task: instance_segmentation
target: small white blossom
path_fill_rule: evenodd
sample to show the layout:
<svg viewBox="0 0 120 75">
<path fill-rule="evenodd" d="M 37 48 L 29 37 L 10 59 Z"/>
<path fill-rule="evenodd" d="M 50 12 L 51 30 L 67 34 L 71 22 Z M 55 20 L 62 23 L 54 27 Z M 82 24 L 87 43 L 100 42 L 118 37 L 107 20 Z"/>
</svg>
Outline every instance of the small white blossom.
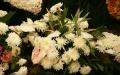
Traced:
<svg viewBox="0 0 120 75">
<path fill-rule="evenodd" d="M 52 39 L 54 37 L 58 37 L 61 33 L 58 31 L 53 31 L 55 32 L 51 32 L 47 37 Z"/>
<path fill-rule="evenodd" d="M 61 37 L 57 37 L 59 38 L 56 38 L 57 44 L 58 45 L 56 45 L 58 49 L 59 49 L 63 48 L 64 50 L 64 45 L 68 44 L 67 43 L 67 40 Z"/>
<path fill-rule="evenodd" d="M 74 61 L 78 60 L 80 56 L 80 55 L 77 49 L 73 48 L 69 48 L 69 50 L 67 52 L 68 56 L 69 54 L 70 59 L 72 59 Z"/>
<path fill-rule="evenodd" d="M 2 10 L 0 10 L 0 17 L 5 17 L 3 16 L 7 15 L 7 12 Z"/>
<path fill-rule="evenodd" d="M 63 65 L 64 63 L 60 60 L 59 62 L 53 65 L 53 67 L 55 70 L 59 70 L 63 69 Z"/>
<path fill-rule="evenodd" d="M 80 65 L 78 61 L 74 61 L 76 62 L 72 62 L 69 66 L 68 68 L 70 73 L 75 73 L 79 71 L 80 67 Z"/>
<path fill-rule="evenodd" d="M 0 35 L 3 34 L 5 34 L 8 30 L 8 25 L 7 25 L 4 23 L 0 22 Z"/>
<path fill-rule="evenodd" d="M 85 56 L 86 54 L 88 56 L 90 53 L 90 48 L 86 45 L 81 48 L 83 51 Z"/>
<path fill-rule="evenodd" d="M 50 8 L 50 12 L 54 13 L 63 11 L 61 8 L 63 4 L 62 3 L 58 3 L 56 4 Z"/>
<path fill-rule="evenodd" d="M 68 64 L 71 60 L 69 56 L 66 51 L 65 51 L 63 55 L 62 56 L 61 60 L 65 63 Z"/>
<path fill-rule="evenodd" d="M 65 34 L 65 37 L 69 40 L 73 40 L 75 38 L 75 34 L 71 33 L 67 34 Z"/>
<path fill-rule="evenodd" d="M 85 66 L 84 64 L 84 66 L 80 68 L 80 72 L 82 75 L 86 75 L 90 73 L 92 69 L 91 68 L 90 66 Z"/>
<path fill-rule="evenodd" d="M 75 46 L 77 48 L 81 48 L 85 46 L 86 44 L 86 40 L 81 37 L 81 36 L 74 38 L 74 41 L 73 46 Z"/>
<path fill-rule="evenodd" d="M 20 68 L 16 73 L 15 71 L 15 75 L 27 75 L 28 72 L 27 67 L 23 66 L 21 67 Z"/>
<path fill-rule="evenodd" d="M 13 32 L 14 33 L 9 33 L 7 40 L 6 38 L 7 45 L 8 43 L 8 46 L 12 47 L 19 46 L 20 45 L 22 41 L 20 37 L 15 33 Z"/>
<path fill-rule="evenodd" d="M 90 39 L 94 37 L 90 34 L 86 32 L 81 32 L 81 36 L 86 39 Z"/>
<path fill-rule="evenodd" d="M 42 65 L 44 69 L 50 69 L 51 68 L 53 64 L 53 60 L 51 60 L 46 57 L 41 60 L 41 65 Z"/>
<path fill-rule="evenodd" d="M 25 64 L 27 61 L 28 60 L 22 58 L 20 59 L 19 60 L 17 63 L 18 64 L 21 66 Z"/>
<path fill-rule="evenodd" d="M 78 19 L 77 23 L 79 28 L 83 29 L 88 28 L 89 25 L 87 21 L 83 21 L 82 22 L 83 18 L 78 18 Z"/>
</svg>

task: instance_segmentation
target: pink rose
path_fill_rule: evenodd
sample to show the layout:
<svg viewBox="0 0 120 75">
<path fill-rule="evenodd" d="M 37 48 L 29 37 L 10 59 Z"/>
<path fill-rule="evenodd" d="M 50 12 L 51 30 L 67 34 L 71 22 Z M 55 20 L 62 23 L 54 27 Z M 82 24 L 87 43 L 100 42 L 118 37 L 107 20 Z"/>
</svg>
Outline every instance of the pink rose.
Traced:
<svg viewBox="0 0 120 75">
<path fill-rule="evenodd" d="M 33 50 L 31 59 L 32 59 L 33 64 L 37 64 L 42 60 L 40 59 L 44 58 L 47 53 L 45 51 L 41 51 L 39 48 L 35 47 Z"/>
</svg>

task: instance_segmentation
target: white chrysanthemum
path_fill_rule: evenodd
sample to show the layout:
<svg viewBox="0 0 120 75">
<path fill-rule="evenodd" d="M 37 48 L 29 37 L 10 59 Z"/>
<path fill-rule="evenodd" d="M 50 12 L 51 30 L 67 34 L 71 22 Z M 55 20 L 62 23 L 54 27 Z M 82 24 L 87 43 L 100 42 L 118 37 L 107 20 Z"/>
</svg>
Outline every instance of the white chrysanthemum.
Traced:
<svg viewBox="0 0 120 75">
<path fill-rule="evenodd" d="M 21 25 L 19 26 L 24 26 L 29 25 L 27 26 L 31 25 L 34 25 L 34 22 L 29 18 L 27 18 L 27 22 L 23 21 Z"/>
<path fill-rule="evenodd" d="M 16 27 L 18 31 L 27 32 L 34 32 L 35 30 L 35 28 L 31 25 L 20 25 L 22 26 L 18 26 Z"/>
<path fill-rule="evenodd" d="M 84 66 L 80 68 L 80 72 L 82 75 L 86 75 L 90 73 L 92 69 L 91 68 L 90 66 L 85 66 L 84 64 Z"/>
<path fill-rule="evenodd" d="M 62 3 L 58 3 L 56 4 L 50 8 L 50 12 L 54 13 L 63 11 L 61 8 L 63 4 Z"/>
<path fill-rule="evenodd" d="M 50 69 L 51 68 L 53 64 L 53 60 L 51 60 L 46 57 L 41 60 L 41 65 L 42 65 L 44 69 Z"/>
<path fill-rule="evenodd" d="M 67 34 L 65 34 L 65 37 L 69 40 L 73 40 L 75 38 L 75 34 L 71 33 Z"/>
<path fill-rule="evenodd" d="M 58 45 L 56 45 L 58 49 L 59 49 L 63 48 L 64 50 L 64 45 L 68 44 L 67 43 L 67 40 L 61 37 L 57 37 L 59 38 L 56 38 L 57 44 Z"/>
<path fill-rule="evenodd" d="M 82 49 L 84 53 L 84 55 L 87 55 L 87 57 L 90 53 L 90 48 L 86 45 L 82 47 Z"/>
<path fill-rule="evenodd" d="M 65 64 L 61 61 L 59 61 L 59 62 L 53 65 L 53 67 L 55 70 L 59 70 L 63 69 L 63 64 Z"/>
<path fill-rule="evenodd" d="M 64 54 L 63 54 L 61 59 L 64 63 L 68 64 L 71 60 L 68 54 L 66 53 L 68 52 L 64 52 Z"/>
<path fill-rule="evenodd" d="M 70 59 L 74 60 L 75 61 L 79 59 L 80 55 L 77 49 L 73 48 L 69 48 L 69 50 L 67 52 L 68 56 L 69 54 Z"/>
<path fill-rule="evenodd" d="M 40 12 L 42 3 L 42 0 L 19 0 L 21 1 L 15 0 L 5 0 L 3 1 L 8 2 L 12 5 L 20 9 L 22 9 L 33 13 L 36 14 Z"/>
<path fill-rule="evenodd" d="M 16 73 L 15 71 L 15 75 L 27 75 L 28 72 L 27 67 L 23 66 L 21 67 L 20 68 Z"/>
<path fill-rule="evenodd" d="M 0 66 L 0 71 L 7 71 L 5 70 L 9 69 L 9 67 L 8 63 L 1 63 Z"/>
<path fill-rule="evenodd" d="M 8 30 L 8 26 L 4 23 L 0 22 L 0 35 L 3 34 L 5 34 Z"/>
<path fill-rule="evenodd" d="M 77 23 L 79 28 L 84 29 L 89 27 L 87 26 L 89 26 L 87 21 L 83 21 L 82 22 L 83 18 L 78 18 L 78 19 Z"/>
<path fill-rule="evenodd" d="M 90 39 L 94 37 L 90 34 L 86 32 L 81 32 L 81 36 L 86 39 Z"/>
<path fill-rule="evenodd" d="M 74 41 L 73 46 L 75 46 L 77 48 L 81 48 L 85 46 L 86 44 L 86 40 L 81 37 L 81 36 L 74 38 Z"/>
<path fill-rule="evenodd" d="M 72 62 L 69 66 L 68 68 L 70 73 L 75 73 L 79 71 L 80 67 L 80 65 L 78 61 L 74 61 L 76 62 Z"/>
<path fill-rule="evenodd" d="M 55 31 L 51 33 L 46 37 L 53 39 L 51 38 L 55 37 L 58 37 L 61 33 L 59 31 Z"/>
<path fill-rule="evenodd" d="M 35 21 L 34 23 L 34 27 L 39 31 L 45 32 L 43 31 L 47 30 L 47 24 L 45 22 Z"/>
<path fill-rule="evenodd" d="M 0 71 L 0 75 L 4 75 L 4 73 L 1 69 Z"/>
<path fill-rule="evenodd" d="M 34 43 L 35 38 L 39 36 L 38 33 L 34 32 L 32 33 L 30 33 L 27 35 L 28 39 L 33 46 L 35 46 Z"/>
<path fill-rule="evenodd" d="M 2 10 L 0 10 L 0 17 L 5 17 L 3 16 L 7 15 L 7 12 Z"/>
<path fill-rule="evenodd" d="M 27 18 L 27 22 L 23 22 L 20 26 L 10 26 L 9 29 L 16 32 L 34 32 L 35 30 L 33 21 L 29 18 Z"/>
<path fill-rule="evenodd" d="M 13 32 L 14 33 L 9 33 L 7 40 L 6 38 L 7 45 L 8 43 L 8 46 L 12 47 L 19 46 L 20 45 L 22 41 L 20 37 L 15 33 Z"/>
<path fill-rule="evenodd" d="M 56 59 L 54 58 L 58 57 L 59 53 L 57 50 L 48 50 L 47 57 L 50 59 Z"/>
<path fill-rule="evenodd" d="M 17 63 L 18 64 L 21 66 L 25 64 L 27 61 L 28 60 L 22 58 L 20 59 L 19 60 Z"/>
</svg>

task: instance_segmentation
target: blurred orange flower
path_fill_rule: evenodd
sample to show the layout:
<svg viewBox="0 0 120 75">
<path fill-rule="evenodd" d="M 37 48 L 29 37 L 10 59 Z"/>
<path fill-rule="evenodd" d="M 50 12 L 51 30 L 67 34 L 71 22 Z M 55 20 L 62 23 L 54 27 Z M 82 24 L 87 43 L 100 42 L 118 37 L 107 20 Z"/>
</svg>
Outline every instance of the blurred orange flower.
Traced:
<svg viewBox="0 0 120 75">
<path fill-rule="evenodd" d="M 9 52 L 5 52 L 3 53 L 1 58 L 2 62 L 6 62 L 6 63 L 10 61 L 12 57 L 12 51 L 7 51 Z"/>
<path fill-rule="evenodd" d="M 106 0 L 108 10 L 110 14 L 118 20 L 120 20 L 120 0 Z"/>
</svg>

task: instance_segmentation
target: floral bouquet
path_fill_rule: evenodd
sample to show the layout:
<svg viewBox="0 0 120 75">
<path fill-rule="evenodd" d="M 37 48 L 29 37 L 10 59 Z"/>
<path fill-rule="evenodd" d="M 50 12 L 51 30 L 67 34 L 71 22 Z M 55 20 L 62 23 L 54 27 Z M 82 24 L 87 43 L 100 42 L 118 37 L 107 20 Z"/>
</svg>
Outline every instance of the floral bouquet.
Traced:
<svg viewBox="0 0 120 75">
<path fill-rule="evenodd" d="M 47 13 L 40 19 L 35 21 L 33 21 L 29 18 L 27 18 L 27 22 L 24 21 L 22 24 L 14 26 L 9 26 L 5 24 L 7 23 L 0 22 L 0 75 L 85 75 L 90 74 L 94 75 L 97 71 L 103 72 L 105 70 L 109 71 L 111 63 L 116 62 L 114 61 L 120 62 L 120 36 L 115 35 L 111 33 L 105 32 L 101 32 L 100 33 L 98 29 L 88 29 L 89 23 L 86 21 L 90 19 L 86 17 L 88 14 L 84 15 L 86 16 L 80 17 L 80 16 L 83 11 L 78 10 L 75 15 L 71 19 L 66 17 L 68 12 L 66 11 L 68 11 L 65 7 L 63 11 L 61 8 L 63 4 L 62 3 L 58 3 L 53 6 L 49 9 L 47 9 Z M 0 17 L 2 17 L 8 13 L 5 11 L 0 10 Z"/>
</svg>

